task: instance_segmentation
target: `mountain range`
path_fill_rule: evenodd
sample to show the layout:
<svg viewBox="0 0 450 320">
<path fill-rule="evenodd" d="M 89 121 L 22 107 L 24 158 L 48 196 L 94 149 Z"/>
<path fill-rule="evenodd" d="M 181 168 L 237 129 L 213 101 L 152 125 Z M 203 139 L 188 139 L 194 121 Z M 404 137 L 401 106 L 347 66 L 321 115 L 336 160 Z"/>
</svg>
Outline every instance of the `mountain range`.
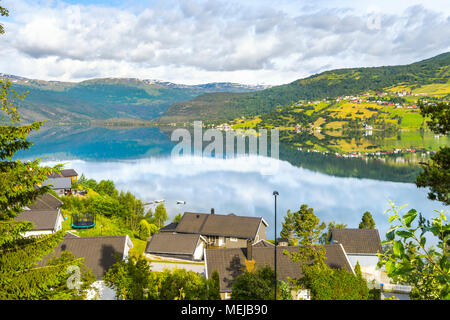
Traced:
<svg viewBox="0 0 450 320">
<path fill-rule="evenodd" d="M 450 51 L 431 58 L 406 65 L 339 69 L 323 72 L 287 84 L 272 87 L 261 85 L 255 86 L 231 83 L 212 83 L 197 85 L 186 85 L 154 80 L 143 80 L 131 78 L 111 78 L 93 79 L 80 82 L 67 82 L 34 80 L 17 76 L 0 74 L 0 79 L 9 79 L 13 84 L 12 88 L 18 92 L 29 91 L 26 99 L 19 103 L 22 118 L 26 121 L 44 120 L 48 119 L 61 123 L 114 119 L 157 120 L 161 123 L 188 122 L 194 120 L 201 120 L 209 122 L 218 122 L 244 116 L 254 116 L 272 111 L 278 107 L 288 105 L 302 99 L 320 99 L 360 93 L 368 91 L 380 91 L 393 86 L 407 86 L 413 89 L 426 85 L 450 83 Z"/>
<path fill-rule="evenodd" d="M 450 80 L 450 51 L 429 59 L 406 65 L 340 69 L 323 72 L 288 84 L 273 87 L 255 92 L 243 92 L 209 93 L 198 96 L 188 101 L 179 102 L 172 104 L 159 121 L 164 122 L 176 122 L 198 120 L 210 121 L 214 122 L 233 119 L 243 116 L 254 116 L 269 112 L 280 106 L 286 106 L 302 99 L 306 100 L 321 99 L 362 93 L 368 91 L 382 91 L 386 88 L 399 85 L 408 86 L 412 89 L 431 84 L 448 84 Z"/>
<path fill-rule="evenodd" d="M 28 92 L 25 100 L 18 102 L 20 108 L 21 116 L 24 121 L 52 120 L 59 123 L 78 122 L 85 122 L 95 120 L 103 120 L 115 118 L 128 119 L 153 120 L 163 115 L 169 106 L 174 103 L 191 99 L 201 94 L 215 92 L 245 92 L 265 89 L 269 86 L 261 85 L 247 85 L 232 83 L 211 83 L 196 85 L 187 85 L 155 80 L 144 80 L 129 78 L 111 78 L 93 79 L 80 82 L 67 82 L 35 80 L 13 75 L 0 74 L 0 79 L 9 79 L 12 83 L 12 89 L 20 93 Z"/>
</svg>

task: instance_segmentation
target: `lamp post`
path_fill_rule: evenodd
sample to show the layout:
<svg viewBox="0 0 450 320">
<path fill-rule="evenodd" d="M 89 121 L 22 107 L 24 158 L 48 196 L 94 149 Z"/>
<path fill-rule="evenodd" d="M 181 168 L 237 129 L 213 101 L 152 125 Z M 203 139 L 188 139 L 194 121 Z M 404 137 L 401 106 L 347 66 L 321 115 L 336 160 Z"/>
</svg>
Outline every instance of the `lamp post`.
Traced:
<svg viewBox="0 0 450 320">
<path fill-rule="evenodd" d="M 274 255 L 274 261 L 275 283 L 275 287 L 274 300 L 277 300 L 277 196 L 280 194 L 276 191 L 274 191 L 273 194 L 275 202 L 274 201 L 275 207 L 274 206 L 275 212 L 275 235 L 274 240 L 275 238 Z"/>
</svg>

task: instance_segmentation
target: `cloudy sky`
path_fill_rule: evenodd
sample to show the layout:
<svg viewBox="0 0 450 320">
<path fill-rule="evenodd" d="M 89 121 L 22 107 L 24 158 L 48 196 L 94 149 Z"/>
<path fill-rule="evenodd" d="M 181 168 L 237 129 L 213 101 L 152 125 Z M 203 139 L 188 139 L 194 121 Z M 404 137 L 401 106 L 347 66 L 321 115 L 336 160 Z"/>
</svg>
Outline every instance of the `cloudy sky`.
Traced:
<svg viewBox="0 0 450 320">
<path fill-rule="evenodd" d="M 419 1 L 415 0 L 339 1 L 318 0 L 312 1 L 295 1 L 238 0 L 212 1 L 84 0 L 0 0 L 0 4 L 10 9 L 10 17 L 0 19 L 6 28 L 6 34 L 0 37 L 0 72 L 45 80 L 77 81 L 97 77 L 127 77 L 162 80 L 190 84 L 225 81 L 253 84 L 282 84 L 323 71 L 336 68 L 404 64 L 431 57 L 450 50 L 450 4 L 448 0 Z"/>
</svg>

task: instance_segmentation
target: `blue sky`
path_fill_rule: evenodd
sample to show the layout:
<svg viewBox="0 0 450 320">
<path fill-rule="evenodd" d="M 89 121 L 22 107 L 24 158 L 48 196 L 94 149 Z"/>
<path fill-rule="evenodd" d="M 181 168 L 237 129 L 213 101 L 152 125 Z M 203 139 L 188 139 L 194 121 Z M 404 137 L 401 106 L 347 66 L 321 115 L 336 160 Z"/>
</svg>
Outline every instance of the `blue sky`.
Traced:
<svg viewBox="0 0 450 320">
<path fill-rule="evenodd" d="M 0 37 L 0 72 L 47 80 L 79 81 L 96 77 L 126 77 L 163 80 L 189 84 L 224 81 L 254 84 L 283 84 L 326 70 L 338 68 L 403 64 L 418 61 L 450 50 L 450 2 L 440 0 L 420 1 L 416 0 L 340 1 L 318 0 L 314 1 L 222 0 L 197 1 L 191 0 L 141 1 L 71 0 L 1 0 L 1 4 L 10 10 L 10 18 L 0 18 L 8 33 Z"/>
</svg>

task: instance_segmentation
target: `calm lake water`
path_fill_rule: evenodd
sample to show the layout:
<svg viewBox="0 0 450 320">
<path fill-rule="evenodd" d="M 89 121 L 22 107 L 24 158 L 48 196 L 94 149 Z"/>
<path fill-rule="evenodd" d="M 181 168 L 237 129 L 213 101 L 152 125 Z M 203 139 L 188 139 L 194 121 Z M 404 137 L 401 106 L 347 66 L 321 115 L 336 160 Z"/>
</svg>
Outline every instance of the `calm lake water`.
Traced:
<svg viewBox="0 0 450 320">
<path fill-rule="evenodd" d="M 370 210 L 383 239 L 388 227 L 386 209 L 390 208 L 389 199 L 397 205 L 408 204 L 407 208 L 414 208 L 428 218 L 435 216 L 434 210 L 446 209 L 441 203 L 428 200 L 425 189 L 419 189 L 411 182 L 420 170 L 409 166 L 390 166 L 377 162 L 367 162 L 357 159 L 338 159 L 316 154 L 308 154 L 280 149 L 280 159 L 266 159 L 266 163 L 273 164 L 278 168 L 275 174 L 267 175 L 258 157 L 238 157 L 234 159 L 203 158 L 198 161 L 178 160 L 169 157 L 175 142 L 170 141 L 170 131 L 152 128 L 115 129 L 76 127 L 52 127 L 43 129 L 31 139 L 34 143 L 33 148 L 18 155 L 22 160 L 40 156 L 44 164 L 66 163 L 66 167 L 75 169 L 78 173 L 97 180 L 106 179 L 113 180 L 119 190 L 129 190 L 144 201 L 165 199 L 170 219 L 178 213 L 184 211 L 209 212 L 212 207 L 216 213 L 261 216 L 269 223 L 267 238 L 273 238 L 274 208 L 273 190 L 278 190 L 278 232 L 281 228 L 282 218 L 288 209 L 298 210 L 302 203 L 313 207 L 318 217 L 325 222 L 333 221 L 346 223 L 350 227 L 357 228 L 363 213 Z M 185 205 L 176 205 L 177 200 L 187 201 Z"/>
</svg>

